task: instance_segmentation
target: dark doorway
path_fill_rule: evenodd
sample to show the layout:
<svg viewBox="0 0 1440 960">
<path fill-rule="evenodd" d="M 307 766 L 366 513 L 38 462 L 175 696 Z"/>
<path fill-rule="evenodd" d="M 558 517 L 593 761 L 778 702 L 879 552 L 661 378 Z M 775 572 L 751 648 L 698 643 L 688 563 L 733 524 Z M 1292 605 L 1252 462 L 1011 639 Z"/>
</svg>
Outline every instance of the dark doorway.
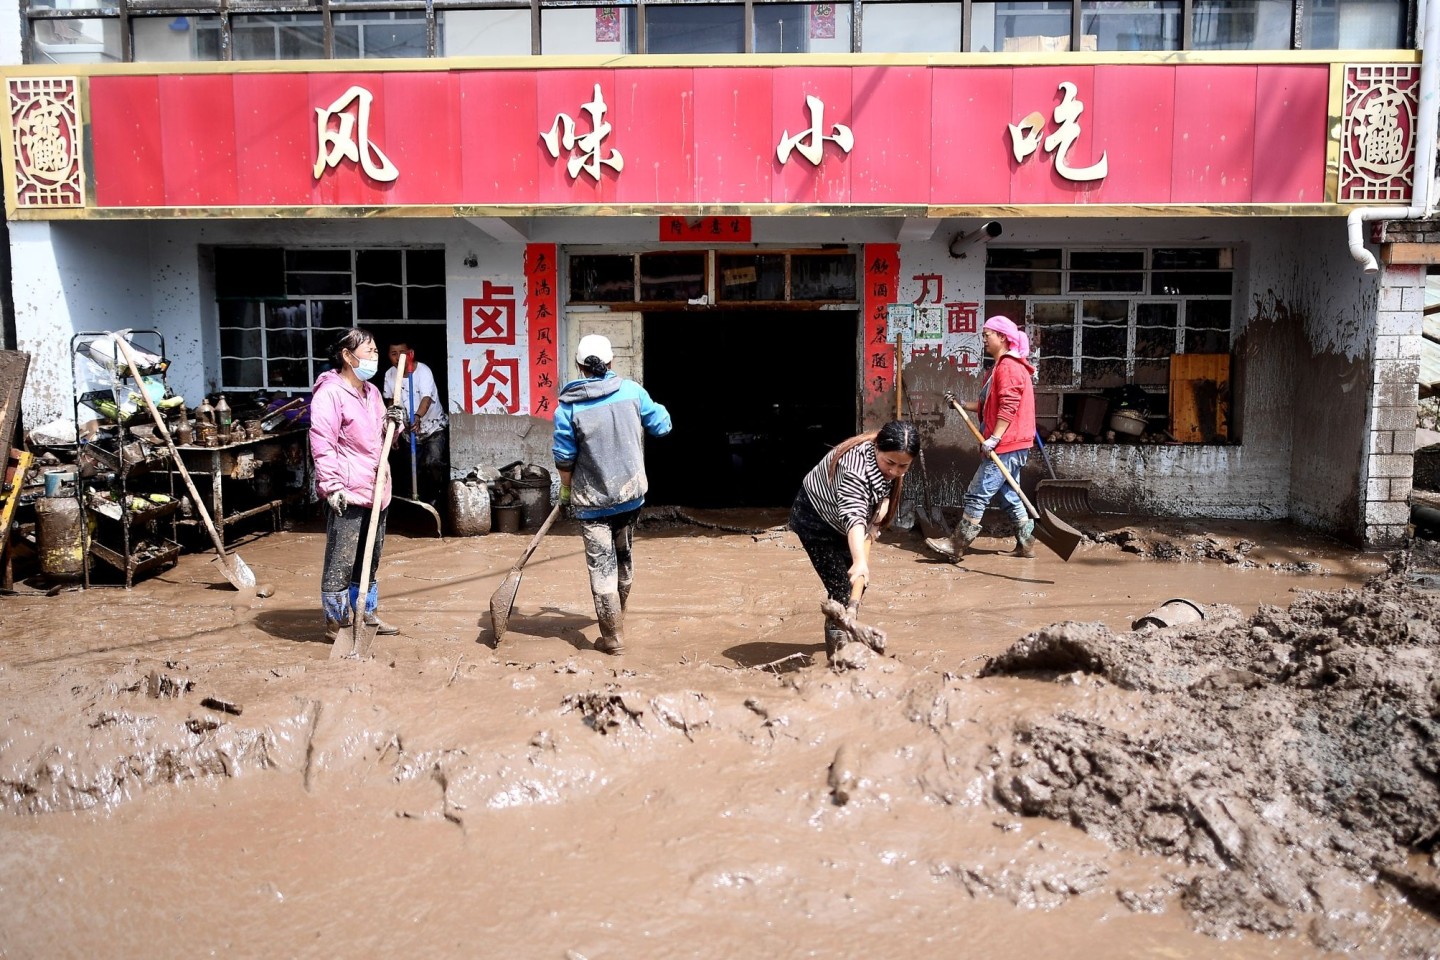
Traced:
<svg viewBox="0 0 1440 960">
<path fill-rule="evenodd" d="M 374 381 L 377 386 L 381 386 L 385 373 L 390 367 L 388 354 L 390 346 L 396 342 L 404 342 L 415 351 L 417 361 L 425 363 L 430 369 L 435 379 L 437 390 L 448 414 L 452 410 L 448 398 L 448 376 L 447 333 L 445 324 L 390 324 L 372 323 L 363 326 L 375 337 L 380 353 L 381 368 Z"/>
<path fill-rule="evenodd" d="M 649 503 L 704 507 L 775 507 L 791 503 L 802 479 L 832 445 L 855 433 L 857 417 L 857 311 L 788 311 L 756 310 L 719 313 L 646 312 L 643 320 L 643 381 L 653 398 L 670 410 L 675 426 L 670 437 L 647 443 L 646 466 L 650 484 Z"/>
</svg>

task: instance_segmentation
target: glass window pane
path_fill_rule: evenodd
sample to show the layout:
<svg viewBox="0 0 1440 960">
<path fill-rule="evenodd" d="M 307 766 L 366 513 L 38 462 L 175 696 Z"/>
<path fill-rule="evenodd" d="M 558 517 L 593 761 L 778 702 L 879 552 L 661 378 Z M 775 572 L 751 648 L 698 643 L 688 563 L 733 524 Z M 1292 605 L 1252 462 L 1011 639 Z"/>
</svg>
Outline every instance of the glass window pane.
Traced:
<svg viewBox="0 0 1440 960">
<path fill-rule="evenodd" d="M 972 7 L 971 48 L 978 52 L 1061 52 L 1070 50 L 1071 10 L 1069 3 L 1061 0 L 1021 0 L 1001 3 L 976 2 Z M 1095 49 L 1093 39 L 1082 49 Z M 869 8 L 864 13 L 868 27 Z"/>
<path fill-rule="evenodd" d="M 1311 0 L 1305 3 L 1302 26 L 1303 48 L 1308 49 L 1396 49 L 1404 46 L 1403 27 L 1407 6 L 1398 0 Z"/>
<path fill-rule="evenodd" d="M 347 295 L 351 293 L 351 277 L 348 272 L 343 274 L 291 272 L 287 274 L 287 293 L 300 296 L 311 295 Z"/>
<path fill-rule="evenodd" d="M 335 13 L 335 58 L 398 58 L 427 56 L 426 41 L 426 29 L 423 11 L 404 11 Z"/>
<path fill-rule="evenodd" d="M 617 255 L 576 255 L 569 258 L 571 301 L 581 303 L 632 302 L 636 300 L 634 285 L 634 262 L 632 257 Z"/>
<path fill-rule="evenodd" d="M 260 329 L 240 329 L 220 327 L 220 348 L 222 356 L 230 358 L 250 358 L 263 356 L 263 343 Z"/>
<path fill-rule="evenodd" d="M 1177 0 L 1132 0 L 1121 5 L 1109 0 L 1082 0 L 1081 48 L 1110 51 L 1177 50 L 1181 45 L 1181 3 Z"/>
<path fill-rule="evenodd" d="M 443 249 L 410 249 L 405 252 L 407 283 L 414 284 L 444 285 L 445 280 L 445 258 Z"/>
<path fill-rule="evenodd" d="M 32 20 L 32 34 L 29 39 L 29 51 L 28 62 L 40 64 L 95 63 L 112 62 L 121 60 L 119 19 L 97 19 Z"/>
<path fill-rule="evenodd" d="M 201 56 L 196 44 L 197 34 L 196 23 L 198 18 L 183 16 L 164 16 L 160 17 L 135 17 L 131 19 L 132 33 L 132 55 L 135 62 L 175 62 L 202 59 L 218 60 L 218 42 L 211 47 L 211 56 Z"/>
<path fill-rule="evenodd" d="M 739 5 L 679 4 L 646 6 L 647 54 L 744 53 L 745 16 L 744 7 Z"/>
<path fill-rule="evenodd" d="M 214 253 L 217 298 L 245 297 L 250 298 L 283 298 L 285 283 L 283 251 L 278 248 L 239 247 L 235 248 L 217 248 Z"/>
<path fill-rule="evenodd" d="M 505 10 L 443 10 L 443 20 L 437 20 L 437 46 L 443 47 L 446 56 L 521 56 L 531 54 L 531 35 L 530 12 L 528 8 Z"/>
<path fill-rule="evenodd" d="M 1229 353 L 1229 331 L 1186 328 L 1185 337 L 1185 353 Z"/>
<path fill-rule="evenodd" d="M 705 267 L 706 255 L 702 253 L 650 253 L 640 255 L 640 296 L 642 301 L 679 302 L 698 298 L 705 293 Z"/>
<path fill-rule="evenodd" d="M 1230 250 L 1222 248 L 1163 248 L 1154 250 L 1152 254 L 1152 265 L 1155 270 L 1202 269 L 1230 269 L 1231 263 Z"/>
<path fill-rule="evenodd" d="M 234 60 L 266 60 L 319 59 L 324 58 L 323 25 L 320 14 L 252 14 L 232 16 L 233 52 Z"/>
<path fill-rule="evenodd" d="M 717 301 L 783 301 L 785 297 L 785 257 L 780 254 L 717 255 L 718 282 L 717 287 Z"/>
<path fill-rule="evenodd" d="M 297 358 L 272 358 L 267 363 L 268 387 L 309 388 L 312 383 L 309 373 L 309 360 L 302 355 Z"/>
<path fill-rule="evenodd" d="M 1192 27 L 1192 50 L 1231 50 L 1290 49 L 1291 41 L 1293 4 L 1288 0 L 1195 0 Z"/>
<path fill-rule="evenodd" d="M 403 251 L 397 249 L 357 251 L 354 259 L 357 284 L 398 284 L 402 282 Z M 366 316 L 362 310 L 361 316 Z"/>
<path fill-rule="evenodd" d="M 1152 278 L 1152 293 L 1166 296 L 1189 295 L 1218 295 L 1227 296 L 1231 294 L 1232 275 L 1229 271 L 1220 272 L 1155 272 Z"/>
<path fill-rule="evenodd" d="M 1227 331 L 1231 328 L 1231 301 L 1224 300 L 1215 301 L 1191 301 L 1186 304 L 1186 328 L 1191 329 L 1203 328 Z"/>
<path fill-rule="evenodd" d="M 285 269 L 294 270 L 350 272 L 352 265 L 352 255 L 349 249 L 291 249 L 285 251 Z"/>
<path fill-rule="evenodd" d="M 962 4 L 946 2 L 928 3 L 899 3 L 878 2 L 864 5 L 862 15 L 862 48 L 864 52 L 958 52 L 962 50 Z M 975 4 L 977 12 L 982 4 Z"/>
<path fill-rule="evenodd" d="M 837 254 L 794 254 L 791 258 L 791 300 L 819 300 L 852 301 L 857 299 L 856 257 L 848 252 Z"/>
<path fill-rule="evenodd" d="M 263 386 L 263 361 L 256 359 L 238 359 L 222 358 L 221 363 L 222 385 L 227 388 L 245 387 L 254 388 Z"/>
<path fill-rule="evenodd" d="M 335 329 L 348 329 L 354 326 L 353 305 L 350 300 L 329 300 L 327 301 L 311 301 L 311 321 L 314 326 Z M 329 343 L 322 345 L 328 350 Z"/>
<path fill-rule="evenodd" d="M 446 320 L 445 306 L 446 296 L 444 287 L 412 287 L 407 290 L 407 320 Z"/>
<path fill-rule="evenodd" d="M 754 53 L 850 52 L 851 24 L 851 8 L 849 4 L 758 4 L 754 6 Z"/>
<path fill-rule="evenodd" d="M 545 55 L 586 54 L 619 54 L 636 52 L 634 9 L 623 7 L 547 7 L 541 9 L 541 53 Z M 524 10 L 525 53 L 529 53 L 529 13 Z M 647 20 L 653 12 L 647 8 Z"/>
<path fill-rule="evenodd" d="M 355 291 L 356 314 L 362 324 L 367 321 L 404 319 L 403 310 L 404 300 L 401 287 L 394 285 L 374 285 L 357 283 Z"/>
<path fill-rule="evenodd" d="M 1131 382 L 1140 385 L 1164 388 L 1168 391 L 1170 362 L 1168 357 L 1162 360 L 1137 360 L 1134 365 L 1134 370 Z"/>
</svg>

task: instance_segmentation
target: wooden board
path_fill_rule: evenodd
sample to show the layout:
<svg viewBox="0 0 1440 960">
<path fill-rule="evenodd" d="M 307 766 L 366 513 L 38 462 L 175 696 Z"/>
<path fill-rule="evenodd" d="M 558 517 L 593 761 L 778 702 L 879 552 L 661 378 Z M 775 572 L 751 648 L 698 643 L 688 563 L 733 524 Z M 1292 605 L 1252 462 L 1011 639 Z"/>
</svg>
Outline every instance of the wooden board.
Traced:
<svg viewBox="0 0 1440 960">
<path fill-rule="evenodd" d="M 1179 442 L 1204 443 L 1220 443 L 1228 440 L 1228 420 L 1230 401 L 1230 384 L 1229 380 L 1230 358 L 1229 354 L 1172 354 L 1170 358 L 1169 400 L 1170 404 L 1170 433 Z"/>
<path fill-rule="evenodd" d="M 16 351 L 0 351 L 0 464 L 9 464 L 10 451 L 20 413 L 21 395 L 26 381 L 30 359 L 29 354 Z"/>
</svg>

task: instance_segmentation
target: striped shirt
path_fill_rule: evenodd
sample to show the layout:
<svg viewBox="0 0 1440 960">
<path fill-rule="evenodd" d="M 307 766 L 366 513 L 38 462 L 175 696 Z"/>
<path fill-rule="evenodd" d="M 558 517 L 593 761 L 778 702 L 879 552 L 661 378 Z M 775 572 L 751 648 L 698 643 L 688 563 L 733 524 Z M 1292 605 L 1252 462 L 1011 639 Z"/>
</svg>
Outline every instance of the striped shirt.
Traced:
<svg viewBox="0 0 1440 960">
<path fill-rule="evenodd" d="M 880 503 L 889 497 L 894 483 L 881 473 L 876 457 L 874 441 L 867 441 L 852 448 L 841 457 L 839 467 L 832 480 L 830 469 L 836 455 L 834 450 L 804 477 L 803 488 L 817 512 L 833 529 L 845 536 L 852 527 L 869 525 Z"/>
</svg>

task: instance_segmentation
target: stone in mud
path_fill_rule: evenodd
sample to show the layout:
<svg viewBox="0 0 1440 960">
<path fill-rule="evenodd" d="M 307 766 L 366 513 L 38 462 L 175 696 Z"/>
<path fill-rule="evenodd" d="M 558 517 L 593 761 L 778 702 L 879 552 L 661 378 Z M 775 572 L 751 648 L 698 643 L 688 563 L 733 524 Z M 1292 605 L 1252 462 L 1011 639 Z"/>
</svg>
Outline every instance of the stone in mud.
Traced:
<svg viewBox="0 0 1440 960">
<path fill-rule="evenodd" d="M 259 585 L 256 589 L 256 596 L 260 598 L 268 598 L 274 594 L 275 588 L 273 584 L 267 582 Z"/>
</svg>

